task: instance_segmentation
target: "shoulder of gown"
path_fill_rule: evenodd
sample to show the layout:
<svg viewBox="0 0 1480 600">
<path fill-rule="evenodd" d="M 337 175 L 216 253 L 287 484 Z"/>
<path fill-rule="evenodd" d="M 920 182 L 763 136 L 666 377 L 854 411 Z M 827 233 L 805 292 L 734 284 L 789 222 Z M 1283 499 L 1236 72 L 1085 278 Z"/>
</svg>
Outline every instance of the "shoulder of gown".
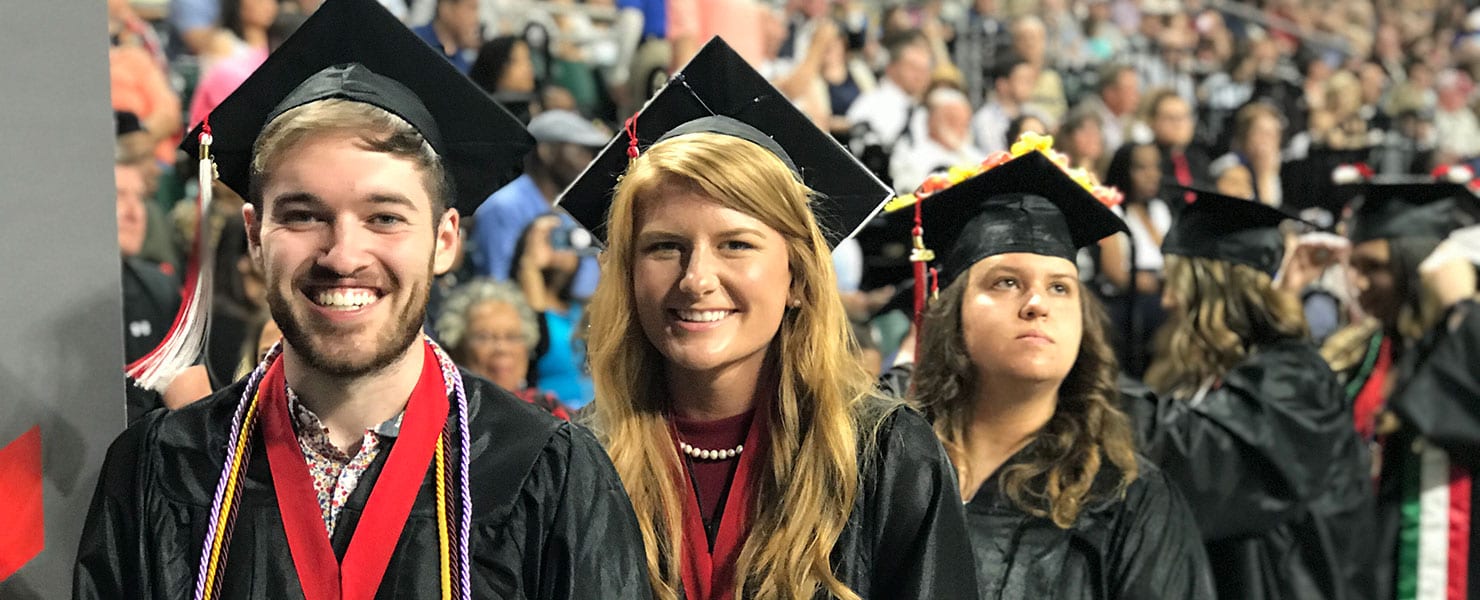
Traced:
<svg viewBox="0 0 1480 600">
<path fill-rule="evenodd" d="M 1416 351 L 1406 357 L 1400 371 L 1406 375 L 1390 398 L 1390 407 L 1403 421 L 1471 470 L 1480 469 L 1480 404 L 1474 400 L 1480 397 L 1480 322 L 1480 304 L 1472 300 L 1457 304 L 1442 324 L 1428 335 Z"/>
<path fill-rule="evenodd" d="M 899 403 L 874 399 L 875 404 L 866 408 L 861 427 L 876 427 L 860 447 L 860 485 L 854 513 L 833 551 L 834 563 L 841 579 L 864 598 L 952 598 L 969 599 L 978 598 L 972 555 L 956 475 L 931 426 L 917 410 Z"/>
</svg>

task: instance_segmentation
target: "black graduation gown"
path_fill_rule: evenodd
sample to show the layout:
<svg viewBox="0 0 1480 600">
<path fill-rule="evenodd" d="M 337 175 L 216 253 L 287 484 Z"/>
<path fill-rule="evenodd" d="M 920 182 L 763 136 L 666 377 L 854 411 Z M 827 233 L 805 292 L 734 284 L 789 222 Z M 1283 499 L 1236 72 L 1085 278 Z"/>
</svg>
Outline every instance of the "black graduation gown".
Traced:
<svg viewBox="0 0 1480 600">
<path fill-rule="evenodd" d="M 1049 519 L 1028 514 L 1007 498 L 1000 488 L 1000 469 L 986 480 L 966 507 L 982 599 L 1108 600 L 1167 599 L 1203 600 L 1213 598 L 1213 583 L 1198 531 L 1186 502 L 1157 468 L 1138 456 L 1139 477 L 1128 486 L 1122 499 L 1112 493 L 1121 476 L 1120 470 L 1106 460 L 1092 487 L 1097 495 L 1068 530 L 1059 527 Z M 1004 467 L 1019 461 L 1024 454 L 1020 451 Z"/>
<path fill-rule="evenodd" d="M 1061 529 L 1050 520 L 1028 515 L 998 491 L 998 475 L 990 477 L 966 506 L 967 525 L 973 548 L 973 567 L 982 599 L 1112 599 L 1163 598 L 1212 599 L 1211 579 L 1198 531 L 1185 502 L 1154 466 L 1138 457 L 1139 477 L 1128 487 L 1122 500 L 1105 491 L 1117 485 L 1122 473 L 1106 460 L 1096 480 L 1096 492 L 1105 499 L 1087 508 L 1070 530 Z M 898 364 L 881 374 L 878 386 L 886 394 L 901 397 L 908 391 L 913 375 L 913 364 Z M 1023 456 L 1021 450 L 1008 464 Z"/>
<path fill-rule="evenodd" d="M 1401 377 L 1387 404 L 1398 417 L 1403 426 L 1384 442 L 1378 501 L 1378 516 L 1380 536 L 1377 578 L 1383 599 L 1393 598 L 1404 567 L 1413 570 L 1412 558 L 1400 557 L 1402 520 L 1405 504 L 1411 510 L 1410 518 L 1422 518 L 1423 509 L 1413 503 L 1416 490 L 1430 491 L 1436 482 L 1421 482 L 1421 462 L 1425 454 L 1437 450 L 1457 473 L 1469 475 L 1468 540 L 1450 540 L 1468 548 L 1467 579 L 1462 598 L 1480 599 L 1480 564 L 1476 552 L 1480 545 L 1480 515 L 1476 508 L 1480 495 L 1475 494 L 1474 477 L 1480 470 L 1480 304 L 1469 300 L 1456 305 L 1445 320 L 1394 366 Z M 1438 509 L 1456 510 L 1452 504 Z M 1451 480 L 1449 486 L 1465 485 Z M 1450 494 L 1463 491 L 1451 488 Z"/>
<path fill-rule="evenodd" d="M 470 537 L 472 597 L 482 599 L 648 598 L 651 594 L 641 539 L 630 502 L 605 452 L 587 430 L 555 418 L 483 380 L 463 372 L 469 406 L 473 514 Z M 130 428 L 110 447 L 83 533 L 74 575 L 74 598 L 191 598 L 214 489 L 223 463 L 233 412 L 245 384 L 241 381 L 179 411 L 155 411 Z M 241 505 L 224 570 L 223 598 L 288 600 L 303 597 L 282 525 L 259 427 L 256 433 Z M 440 597 L 433 475 L 429 473 L 420 490 L 376 597 L 404 599 Z M 331 546 L 342 559 L 374 483 L 390 453 L 388 446 L 365 472 L 338 519 Z"/>
<path fill-rule="evenodd" d="M 916 410 L 901 405 L 891 410 L 881 423 L 873 450 L 862 446 L 860 456 L 861 484 L 850 516 L 831 554 L 835 575 L 862 598 L 881 600 L 935 599 L 978 599 L 971 549 L 955 473 L 928 422 Z"/>
<path fill-rule="evenodd" d="M 123 294 L 123 310 L 125 362 L 129 363 L 146 355 L 165 337 L 181 304 L 181 292 L 179 283 L 153 263 L 137 258 L 123 258 L 121 278 Z M 129 423 L 134 421 L 150 410 L 163 406 L 160 394 L 137 386 L 131 380 L 126 382 L 126 407 Z"/>
<path fill-rule="evenodd" d="M 1333 373 L 1311 343 L 1291 340 L 1258 348 L 1199 399 L 1157 399 L 1149 394 L 1138 399 L 1149 404 L 1136 411 L 1145 452 L 1186 495 L 1202 531 L 1221 599 L 1347 600 L 1373 598 L 1373 498 L 1366 452 L 1353 428 L 1353 417 Z"/>
</svg>

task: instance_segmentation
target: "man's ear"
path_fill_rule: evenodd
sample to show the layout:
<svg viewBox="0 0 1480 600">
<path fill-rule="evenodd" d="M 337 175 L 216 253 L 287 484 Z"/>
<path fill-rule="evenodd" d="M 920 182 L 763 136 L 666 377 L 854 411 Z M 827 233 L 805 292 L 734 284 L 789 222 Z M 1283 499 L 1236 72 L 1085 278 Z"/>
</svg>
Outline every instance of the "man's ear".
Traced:
<svg viewBox="0 0 1480 600">
<path fill-rule="evenodd" d="M 243 204 L 242 212 L 249 255 L 251 259 L 260 269 L 263 265 L 261 242 L 261 233 L 262 223 L 254 205 L 249 202 Z"/>
<path fill-rule="evenodd" d="M 461 251 L 460 216 L 456 208 L 447 208 L 437 224 L 434 251 L 434 274 L 439 275 L 445 274 L 457 264 Z"/>
</svg>

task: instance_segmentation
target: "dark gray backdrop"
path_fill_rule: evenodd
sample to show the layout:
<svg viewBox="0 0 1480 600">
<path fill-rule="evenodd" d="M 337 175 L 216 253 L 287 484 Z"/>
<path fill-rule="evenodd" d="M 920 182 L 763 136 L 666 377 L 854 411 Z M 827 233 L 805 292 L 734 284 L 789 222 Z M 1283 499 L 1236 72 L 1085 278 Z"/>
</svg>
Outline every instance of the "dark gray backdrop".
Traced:
<svg viewBox="0 0 1480 600">
<path fill-rule="evenodd" d="M 0 585 L 0 599 L 63 598 L 70 596 L 70 573 L 80 530 L 106 446 L 124 426 L 120 278 L 112 179 L 112 118 L 108 78 L 106 9 L 103 0 L 5 0 L 0 7 L 0 448 L 39 423 L 43 450 L 46 544 L 42 554 Z M 0 511 L 9 505 L 0 489 Z"/>
</svg>

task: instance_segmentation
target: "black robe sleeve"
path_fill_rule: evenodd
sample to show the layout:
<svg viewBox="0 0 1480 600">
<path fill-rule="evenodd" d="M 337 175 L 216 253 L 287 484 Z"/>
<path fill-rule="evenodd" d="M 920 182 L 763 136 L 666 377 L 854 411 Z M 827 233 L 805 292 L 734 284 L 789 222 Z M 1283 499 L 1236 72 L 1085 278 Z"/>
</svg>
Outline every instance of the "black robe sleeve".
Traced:
<svg viewBox="0 0 1480 600">
<path fill-rule="evenodd" d="M 1467 300 L 1455 306 L 1446 320 L 1422 342 L 1417 352 L 1410 353 L 1412 365 L 1402 368 L 1408 375 L 1392 396 L 1390 407 L 1406 423 L 1427 439 L 1443 448 L 1450 457 L 1472 470 L 1480 469 L 1480 375 L 1480 304 Z"/>
<path fill-rule="evenodd" d="M 1138 424 L 1145 454 L 1176 482 L 1188 500 L 1207 541 L 1258 534 L 1299 515 L 1335 476 L 1363 469 L 1352 463 L 1362 455 L 1334 375 L 1311 345 L 1291 341 L 1260 350 L 1232 369 L 1219 385 L 1197 401 L 1146 397 L 1156 408 L 1131 411 L 1153 421 Z"/>
<path fill-rule="evenodd" d="M 516 598 L 532 600 L 598 599 L 645 599 L 651 597 L 642 542 L 630 503 L 605 452 L 587 430 L 557 419 L 486 382 L 465 375 L 469 404 L 470 487 L 473 504 L 469 542 L 473 598 Z M 239 382 L 178 411 L 156 411 L 128 430 L 110 448 L 79 547 L 73 597 L 78 599 L 189 598 L 193 589 L 212 498 L 225 453 L 231 421 L 243 384 Z M 243 476 L 242 498 L 221 577 L 223 600 L 295 600 L 302 597 L 273 489 L 269 465 L 259 435 Z M 434 476 L 423 482 L 376 595 L 377 599 L 440 598 L 438 563 L 439 548 Z M 357 529 L 366 503 L 395 440 L 389 438 L 341 509 L 330 545 L 342 556 Z"/>
<path fill-rule="evenodd" d="M 1113 594 L 1092 597 L 1112 597 L 1126 600 L 1172 598 L 1192 600 L 1214 600 L 1213 584 L 1206 554 L 1199 531 L 1188 503 L 1159 469 L 1142 461 L 1138 478 L 1127 491 L 1121 513 L 1122 524 L 1113 532 L 1108 550 L 1114 558 L 1110 562 L 1114 569 Z"/>
<path fill-rule="evenodd" d="M 146 441 L 150 438 L 154 423 L 163 413 L 152 413 L 130 427 L 111 445 L 107 453 L 80 539 L 74 571 L 73 599 L 136 598 L 151 597 L 144 574 L 144 554 L 141 548 L 147 537 L 139 526 L 141 483 L 149 478 L 139 470 L 152 462 L 140 458 L 147 454 Z"/>
<path fill-rule="evenodd" d="M 561 600 L 596 597 L 642 599 L 652 597 L 643 543 L 632 506 L 607 455 L 591 434 L 579 426 L 568 424 L 561 427 L 530 475 L 519 500 L 523 511 L 544 523 L 543 531 L 532 528 L 524 533 L 524 546 L 526 578 L 530 598 Z"/>
<path fill-rule="evenodd" d="M 861 463 L 863 479 L 853 515 L 832 554 L 840 579 L 866 599 L 978 599 L 972 553 L 956 476 L 930 425 L 915 410 L 898 406 L 885 418 L 879 428 L 872 453 L 867 447 Z"/>
</svg>

